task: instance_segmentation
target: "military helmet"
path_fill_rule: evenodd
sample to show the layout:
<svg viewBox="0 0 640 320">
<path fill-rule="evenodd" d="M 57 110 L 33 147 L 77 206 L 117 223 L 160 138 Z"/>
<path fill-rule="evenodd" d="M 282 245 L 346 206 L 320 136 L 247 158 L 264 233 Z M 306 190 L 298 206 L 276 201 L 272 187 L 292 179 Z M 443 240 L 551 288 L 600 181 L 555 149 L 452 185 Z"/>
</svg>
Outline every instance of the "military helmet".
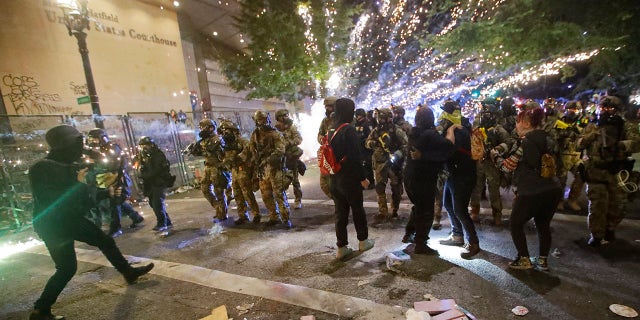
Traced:
<svg viewBox="0 0 640 320">
<path fill-rule="evenodd" d="M 278 109 L 275 114 L 276 120 L 279 120 L 281 118 L 289 115 L 289 111 L 286 109 Z"/>
<path fill-rule="evenodd" d="M 564 111 L 571 110 L 580 109 L 580 106 L 579 101 L 574 100 L 570 100 L 572 101 L 569 101 L 565 104 L 563 109 L 566 110 Z"/>
<path fill-rule="evenodd" d="M 147 145 L 147 146 L 155 144 L 154 140 L 150 137 L 146 136 L 143 136 L 138 140 L 138 144 L 141 145 Z"/>
<path fill-rule="evenodd" d="M 621 99 L 615 96 L 603 96 L 599 102 L 599 106 L 607 108 L 613 108 L 617 110 L 617 111 L 621 111 L 623 108 L 623 103 Z"/>
<path fill-rule="evenodd" d="M 379 119 L 391 119 L 393 116 L 391 109 L 387 108 L 380 108 L 379 110 L 378 108 L 377 117 Z"/>
<path fill-rule="evenodd" d="M 94 128 L 89 131 L 87 135 L 90 137 L 99 139 L 104 137 L 108 137 L 108 136 L 105 130 L 100 128 Z"/>
<path fill-rule="evenodd" d="M 511 97 L 506 97 L 500 101 L 500 105 L 502 109 L 506 108 L 511 107 L 515 105 L 515 100 Z"/>
<path fill-rule="evenodd" d="M 219 127 L 219 130 L 224 131 L 235 131 L 239 132 L 240 131 L 238 126 L 236 124 L 229 120 L 226 120 L 222 122 Z"/>
<path fill-rule="evenodd" d="M 404 116 L 405 115 L 405 111 L 404 107 L 400 106 L 393 106 L 392 109 L 393 114 L 396 114 Z"/>
<path fill-rule="evenodd" d="M 333 96 L 329 96 L 324 99 L 324 105 L 327 106 L 335 106 L 336 100 L 337 102 L 337 97 Z"/>
<path fill-rule="evenodd" d="M 215 121 L 211 119 L 205 118 L 199 122 L 199 129 L 202 131 L 215 131 L 217 126 Z"/>
<path fill-rule="evenodd" d="M 355 116 L 358 117 L 356 116 L 361 116 L 366 117 L 366 115 L 367 115 L 365 110 L 361 108 L 359 108 L 355 110 Z"/>
<path fill-rule="evenodd" d="M 257 122 L 260 121 L 264 120 L 268 118 L 268 113 L 263 110 L 257 110 L 254 114 L 253 116 L 253 120 Z"/>
</svg>

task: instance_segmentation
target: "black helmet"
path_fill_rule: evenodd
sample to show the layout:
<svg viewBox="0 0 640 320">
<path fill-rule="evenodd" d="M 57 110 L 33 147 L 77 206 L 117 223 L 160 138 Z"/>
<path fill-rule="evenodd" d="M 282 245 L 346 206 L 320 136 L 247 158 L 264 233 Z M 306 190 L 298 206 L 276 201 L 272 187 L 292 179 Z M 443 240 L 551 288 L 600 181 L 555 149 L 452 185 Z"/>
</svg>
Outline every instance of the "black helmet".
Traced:
<svg viewBox="0 0 640 320">
<path fill-rule="evenodd" d="M 105 145 L 109 142 L 109 138 L 105 130 L 100 128 L 95 128 L 91 130 L 90 130 L 87 135 L 87 144 L 91 147 L 96 147 Z"/>
<path fill-rule="evenodd" d="M 367 115 L 365 110 L 361 108 L 359 108 L 355 110 L 355 116 L 358 117 L 356 116 L 361 116 L 366 117 L 366 115 Z"/>
<path fill-rule="evenodd" d="M 441 108 L 444 111 L 450 114 L 452 114 L 459 106 L 457 102 L 453 100 L 449 99 L 447 100 L 446 100 Z"/>
<path fill-rule="evenodd" d="M 154 140 L 150 137 L 146 136 L 142 136 L 138 141 L 138 144 L 141 145 L 147 145 L 145 146 L 155 145 L 155 144 Z"/>
<path fill-rule="evenodd" d="M 604 96 L 599 102 L 599 106 L 602 107 L 609 108 L 613 108 L 617 111 L 621 111 L 623 108 L 623 103 L 621 99 L 615 96 Z"/>
</svg>

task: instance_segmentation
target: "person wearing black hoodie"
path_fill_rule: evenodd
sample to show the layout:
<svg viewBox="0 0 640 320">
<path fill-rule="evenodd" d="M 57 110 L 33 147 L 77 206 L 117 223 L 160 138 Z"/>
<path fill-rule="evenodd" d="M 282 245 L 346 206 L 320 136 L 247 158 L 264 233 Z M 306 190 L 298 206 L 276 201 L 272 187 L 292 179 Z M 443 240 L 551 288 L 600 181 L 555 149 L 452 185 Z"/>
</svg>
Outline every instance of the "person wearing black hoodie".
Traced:
<svg viewBox="0 0 640 320">
<path fill-rule="evenodd" d="M 112 237 L 108 236 L 92 222 L 85 217 L 93 205 L 89 193 L 89 187 L 84 181 L 88 168 L 79 165 L 83 149 L 83 138 L 81 133 L 72 126 L 60 125 L 49 130 L 44 137 L 51 150 L 46 158 L 38 161 L 29 170 L 29 178 L 34 200 L 33 223 L 34 230 L 44 242 L 55 265 L 56 271 L 48 281 L 39 299 L 35 302 L 34 309 L 30 316 L 29 320 L 52 319 L 64 319 L 51 313 L 51 307 L 61 292 L 76 272 L 77 262 L 73 241 L 79 241 L 98 247 L 115 268 L 121 273 L 129 284 L 133 283 L 141 276 L 149 272 L 154 267 L 153 263 L 134 268 L 129 264 L 116 245 Z"/>
<path fill-rule="evenodd" d="M 542 155 L 546 153 L 555 154 L 555 143 L 542 128 L 544 116 L 544 110 L 538 106 L 522 111 L 518 114 L 516 122 L 516 131 L 521 140 L 520 145 L 510 157 L 503 159 L 496 150 L 489 155 L 503 172 L 514 172 L 513 181 L 517 196 L 513 203 L 510 222 L 511 228 L 511 235 L 518 254 L 515 260 L 508 265 L 511 269 L 531 269 L 535 266 L 539 270 L 548 271 L 547 257 L 551 247 L 551 237 L 550 224 L 558 204 L 562 198 L 562 189 L 558 179 L 555 175 L 549 178 L 541 176 Z M 532 262 L 530 258 L 524 228 L 525 224 L 532 218 L 534 219 L 539 241 L 539 257 Z"/>
<path fill-rule="evenodd" d="M 409 135 L 409 157 L 404 170 L 404 182 L 408 197 L 413 204 L 402 242 L 415 242 L 414 254 L 437 254 L 436 250 L 428 247 L 427 242 L 434 217 L 434 207 L 436 192 L 436 184 L 438 175 L 443 168 L 444 162 L 455 153 L 455 143 L 454 131 L 459 125 L 451 126 L 447 131 L 446 138 L 439 134 L 435 127 L 435 118 L 432 110 L 427 107 L 421 107 L 416 111 L 415 124 Z"/>
<path fill-rule="evenodd" d="M 360 144 L 355 127 L 351 123 L 354 117 L 355 104 L 351 99 L 341 98 L 335 102 L 334 123 L 330 126 L 328 137 L 336 158 L 341 160 L 341 170 L 331 176 L 330 189 L 334 203 L 336 216 L 335 229 L 337 240 L 337 259 L 345 259 L 353 252 L 348 246 L 347 228 L 350 209 L 353 215 L 353 220 L 359 242 L 359 251 L 363 252 L 370 249 L 374 246 L 374 241 L 368 238 L 368 229 L 366 215 L 363 205 L 363 188 L 369 187 L 369 181 L 366 177 L 366 171 L 363 165 Z"/>
</svg>

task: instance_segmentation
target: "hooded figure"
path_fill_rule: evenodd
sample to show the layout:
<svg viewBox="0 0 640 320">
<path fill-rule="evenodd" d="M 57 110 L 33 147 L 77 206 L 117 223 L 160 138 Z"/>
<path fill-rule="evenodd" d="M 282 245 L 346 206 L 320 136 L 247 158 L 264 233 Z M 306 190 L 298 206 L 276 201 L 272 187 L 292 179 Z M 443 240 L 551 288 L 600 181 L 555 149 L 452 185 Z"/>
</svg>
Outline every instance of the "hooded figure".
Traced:
<svg viewBox="0 0 640 320">
<path fill-rule="evenodd" d="M 44 242 L 55 265 L 57 271 L 49 280 L 40 297 L 35 303 L 30 319 L 55 319 L 50 310 L 58 296 L 76 272 L 77 268 L 74 241 L 80 241 L 99 248 L 112 265 L 122 274 L 128 283 L 134 283 L 140 276 L 149 272 L 153 267 L 152 263 L 145 266 L 134 268 L 130 266 L 117 247 L 113 239 L 105 234 L 89 220 L 85 217 L 93 205 L 89 193 L 89 187 L 84 181 L 88 168 L 82 166 L 78 163 L 81 158 L 83 149 L 83 136 L 74 126 L 62 125 L 50 129 L 44 136 L 51 150 L 47 157 L 35 163 L 29 170 L 29 176 L 34 202 L 33 222 L 34 230 Z"/>
<path fill-rule="evenodd" d="M 355 105 L 353 101 L 342 97 L 335 102 L 335 121 L 328 133 L 336 159 L 344 159 L 342 163 L 342 169 L 331 177 L 330 189 L 335 206 L 337 246 L 338 250 L 336 255 L 338 259 L 347 259 L 352 251 L 348 246 L 347 226 L 349 218 L 349 210 L 351 210 L 359 244 L 359 251 L 365 251 L 371 249 L 374 245 L 373 241 L 368 238 L 368 230 L 366 216 L 363 206 L 363 188 L 368 188 L 369 182 L 366 178 L 366 171 L 362 164 L 362 155 L 355 127 L 351 124 L 354 116 Z"/>
</svg>

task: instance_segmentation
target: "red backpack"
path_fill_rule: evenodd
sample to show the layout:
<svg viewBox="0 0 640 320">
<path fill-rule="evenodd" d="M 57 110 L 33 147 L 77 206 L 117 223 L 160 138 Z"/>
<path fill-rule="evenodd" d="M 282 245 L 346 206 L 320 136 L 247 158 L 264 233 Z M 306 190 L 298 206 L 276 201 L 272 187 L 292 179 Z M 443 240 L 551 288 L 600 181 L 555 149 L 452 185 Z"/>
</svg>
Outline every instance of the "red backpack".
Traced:
<svg viewBox="0 0 640 320">
<path fill-rule="evenodd" d="M 341 170 L 341 164 L 345 161 L 346 157 L 344 157 L 338 161 L 336 158 L 334 151 L 330 144 L 330 143 L 341 128 L 347 125 L 349 123 L 342 123 L 335 131 L 330 140 L 329 137 L 329 132 L 322 138 L 322 142 L 320 147 L 318 151 L 318 161 L 321 175 L 333 175 Z"/>
</svg>

